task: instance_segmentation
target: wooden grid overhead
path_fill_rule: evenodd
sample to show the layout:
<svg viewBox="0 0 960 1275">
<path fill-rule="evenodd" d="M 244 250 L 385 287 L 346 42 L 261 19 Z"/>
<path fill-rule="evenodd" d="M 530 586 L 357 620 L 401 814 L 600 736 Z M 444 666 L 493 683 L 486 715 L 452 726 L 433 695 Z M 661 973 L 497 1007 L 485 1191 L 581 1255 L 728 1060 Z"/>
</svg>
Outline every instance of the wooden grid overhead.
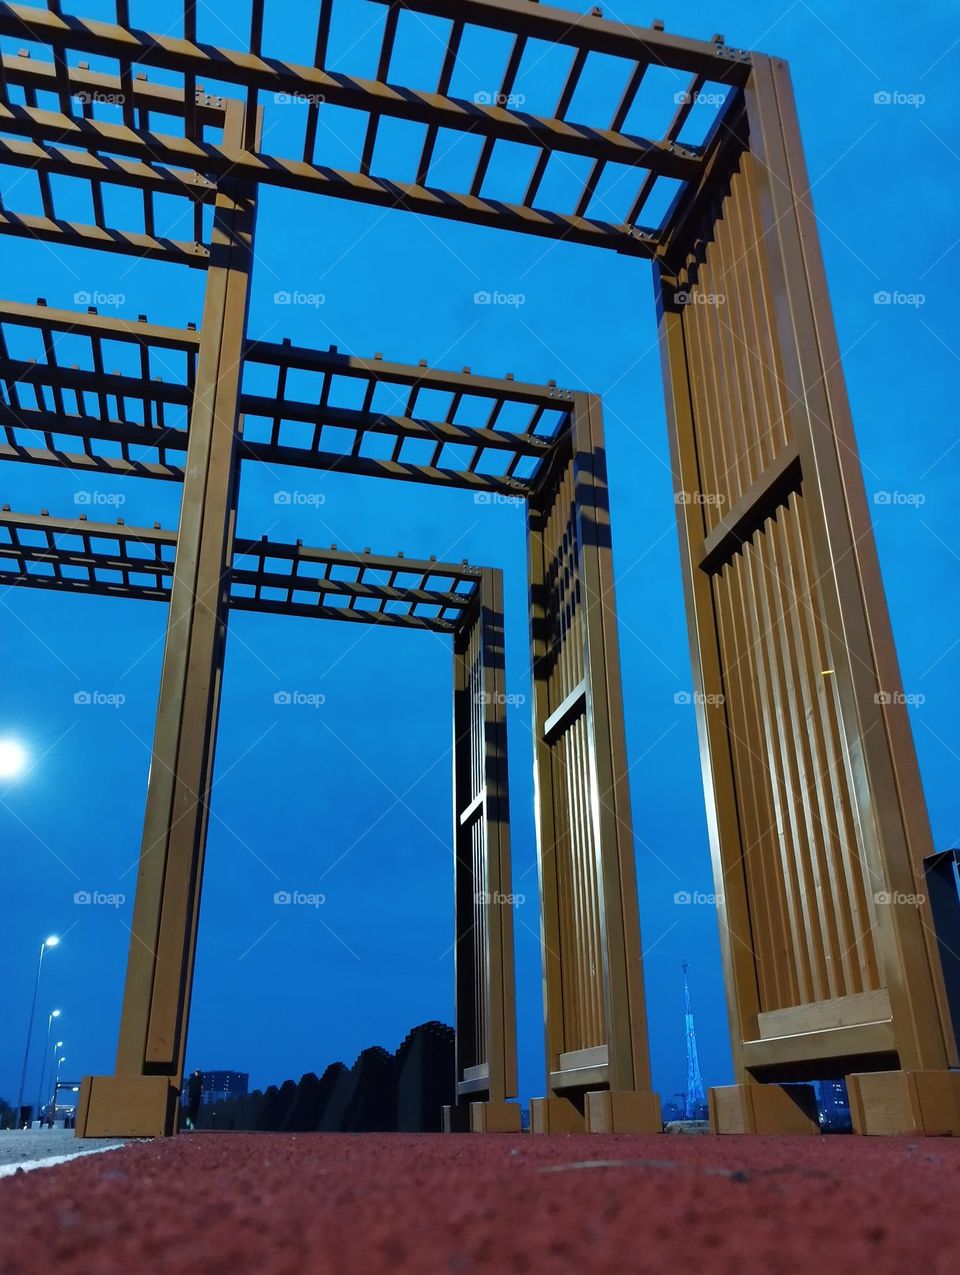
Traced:
<svg viewBox="0 0 960 1275">
<path fill-rule="evenodd" d="M 240 408 L 244 421 L 240 458 L 277 465 L 291 465 L 525 495 L 555 440 L 568 425 L 574 396 L 551 383 L 546 386 L 397 363 L 278 343 L 249 341 L 245 347 Z M 0 312 L 0 458 L 104 473 L 182 480 L 196 376 L 198 332 L 37 305 L 1 303 Z"/>
<path fill-rule="evenodd" d="M 104 241 L 102 245 L 204 266 L 211 260 L 200 209 L 224 176 L 614 249 L 632 255 L 654 257 L 664 242 L 665 212 L 650 212 L 657 182 L 674 182 L 676 198 L 700 183 L 711 147 L 683 140 L 685 127 L 707 84 L 737 92 L 749 71 L 748 55 L 715 42 L 695 41 L 539 6 L 491 3 L 487 0 L 385 0 L 375 77 L 364 78 L 328 68 L 331 27 L 339 7 L 335 0 L 320 0 L 316 27 L 301 42 L 313 48 L 313 63 L 303 64 L 273 56 L 264 41 L 267 2 L 252 0 L 250 34 L 243 48 L 222 48 L 198 38 L 196 4 L 190 0 L 164 35 L 133 29 L 127 0 L 115 0 L 115 23 L 64 16 L 55 3 L 47 9 L 0 3 L 0 35 L 29 43 L 28 58 L 5 57 L 0 96 L 0 160 L 36 170 L 43 189 L 43 218 L 5 215 L 4 229 L 72 242 Z M 477 30 L 511 32 L 513 41 L 496 85 L 471 97 L 456 96 L 451 89 L 466 74 L 461 47 Z M 49 183 L 51 172 L 88 177 L 97 211 L 93 227 L 66 227 L 57 221 Z M 290 153 L 276 154 L 257 149 L 257 122 L 271 97 L 304 105 Z M 162 241 L 155 234 L 152 197 L 160 189 L 195 201 L 194 243 Z M 144 190 L 144 225 L 126 233 L 107 230 L 98 191 L 109 181 Z M 523 108 L 545 44 L 565 46 L 570 62 L 555 88 L 555 106 L 545 115 Z M 685 75 L 679 92 L 673 84 L 656 89 L 674 107 L 652 136 L 632 131 L 631 113 L 655 70 Z M 388 119 L 419 127 L 418 155 L 401 177 L 387 176 L 378 142 Z M 328 163 L 324 113 L 332 108 L 359 114 L 362 136 L 344 169 Z M 616 56 L 622 85 L 616 108 L 607 116 L 577 93 L 597 71 L 596 58 Z M 436 176 L 440 138 L 467 135 L 480 145 L 471 169 L 452 186 Z M 224 103 L 201 92 L 199 81 L 230 85 L 243 100 L 242 145 L 228 144 L 219 134 Z M 489 178 L 505 147 L 520 147 L 530 162 L 506 199 L 492 194 Z M 436 81 L 428 91 L 414 87 L 424 50 L 440 37 L 446 46 Z M 608 166 L 617 166 L 625 187 L 614 209 L 598 190 Z M 86 53 L 110 60 L 117 70 L 94 77 L 74 63 Z M 562 192 L 544 188 L 549 165 L 563 166 Z M 155 91 L 144 82 L 150 68 L 178 83 Z M 730 100 L 717 93 L 712 108 L 718 121 Z M 442 37 L 426 25 L 438 17 L 450 23 Z M 155 128 L 153 116 L 161 105 L 167 118 Z M 589 161 L 585 175 L 578 174 L 577 160 Z M 416 55 L 401 54 L 413 39 Z"/>
<path fill-rule="evenodd" d="M 574 396 L 552 384 L 542 386 L 472 375 L 466 368 L 460 373 L 387 362 L 378 357 L 362 359 L 339 353 L 334 347 L 324 353 L 290 345 L 252 342 L 246 347 L 241 411 L 244 416 L 244 455 L 247 459 L 524 495 L 554 441 L 568 424 Z M 312 374 L 312 397 L 290 389 L 290 373 Z"/>
<path fill-rule="evenodd" d="M 236 539 L 229 577 L 229 608 L 235 610 L 266 612 L 451 633 L 475 603 L 482 568 L 463 562 L 458 564 L 345 551 L 263 539 Z M 177 540 L 176 531 L 97 522 L 16 513 L 5 507 L 0 513 L 0 585 L 169 602 Z"/>
<path fill-rule="evenodd" d="M 7 302 L 0 305 L 0 458 L 108 474 L 182 480 L 189 408 L 194 392 L 199 335 L 195 330 L 170 328 L 87 313 Z"/>
<path fill-rule="evenodd" d="M 176 533 L 156 526 L 151 529 L 126 527 L 123 523 L 112 524 L 87 521 L 84 517 L 69 520 L 10 512 L 6 505 L 0 513 L 0 583 L 3 587 L 24 586 L 56 591 L 168 601 L 177 541 Z"/>
</svg>

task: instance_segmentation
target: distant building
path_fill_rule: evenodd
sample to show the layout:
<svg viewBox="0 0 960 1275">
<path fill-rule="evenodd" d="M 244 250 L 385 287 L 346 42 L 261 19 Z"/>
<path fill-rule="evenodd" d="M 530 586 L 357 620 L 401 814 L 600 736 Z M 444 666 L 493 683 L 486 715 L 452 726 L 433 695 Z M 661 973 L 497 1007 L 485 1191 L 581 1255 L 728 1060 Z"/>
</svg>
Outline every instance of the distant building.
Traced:
<svg viewBox="0 0 960 1275">
<path fill-rule="evenodd" d="M 246 1096 L 248 1092 L 249 1074 L 226 1070 L 202 1070 L 203 1082 L 201 1101 L 205 1106 Z"/>
<path fill-rule="evenodd" d="M 833 1131 L 848 1131 L 852 1126 L 850 1109 L 846 1085 L 842 1080 L 820 1081 L 817 1086 L 819 1101 L 819 1120 L 822 1129 Z"/>
</svg>

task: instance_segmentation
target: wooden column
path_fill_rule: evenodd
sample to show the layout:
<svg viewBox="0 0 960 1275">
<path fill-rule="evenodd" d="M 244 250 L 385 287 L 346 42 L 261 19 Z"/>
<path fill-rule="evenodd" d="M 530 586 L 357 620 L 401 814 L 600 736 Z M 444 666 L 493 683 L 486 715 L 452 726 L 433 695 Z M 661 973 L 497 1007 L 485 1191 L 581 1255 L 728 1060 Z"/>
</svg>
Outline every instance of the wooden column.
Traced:
<svg viewBox="0 0 960 1275">
<path fill-rule="evenodd" d="M 457 1107 L 444 1109 L 444 1127 L 449 1130 L 519 1131 L 520 1105 L 507 1101 L 517 1093 L 516 1023 L 513 945 L 513 904 L 510 861 L 502 572 L 482 568 L 476 606 L 462 619 L 454 638 L 454 840 L 456 992 L 456 1057 Z"/>
<path fill-rule="evenodd" d="M 604 443 L 599 399 L 579 395 L 567 439 L 560 444 L 529 505 L 528 529 L 534 693 L 535 763 L 547 1060 L 547 1094 L 532 1105 L 530 1122 L 535 1131 L 660 1131 L 659 1100 L 651 1091 L 625 735 L 623 719 Z"/>
<path fill-rule="evenodd" d="M 709 187 L 686 203 L 679 236 L 657 270 L 657 297 L 707 806 L 738 1084 L 711 1093 L 713 1125 L 720 1131 L 817 1132 L 809 1088 L 781 1082 L 847 1077 L 856 1127 L 863 1132 L 927 1132 L 960 1126 L 960 1078 L 943 1070 L 957 1060 L 923 877 L 930 834 L 862 480 L 787 69 L 784 63 L 754 56 L 741 116 L 709 175 Z"/>
<path fill-rule="evenodd" d="M 172 587 L 115 1075 L 84 1078 L 78 1110 L 77 1136 L 168 1135 L 176 1130 L 184 1063 L 227 618 L 227 575 L 232 554 L 238 479 L 238 398 L 247 313 L 256 199 L 251 189 L 224 182 L 216 203 L 212 261 L 208 276 L 192 406 L 177 551 Z M 226 132 L 239 134 L 244 108 L 231 102 Z"/>
</svg>

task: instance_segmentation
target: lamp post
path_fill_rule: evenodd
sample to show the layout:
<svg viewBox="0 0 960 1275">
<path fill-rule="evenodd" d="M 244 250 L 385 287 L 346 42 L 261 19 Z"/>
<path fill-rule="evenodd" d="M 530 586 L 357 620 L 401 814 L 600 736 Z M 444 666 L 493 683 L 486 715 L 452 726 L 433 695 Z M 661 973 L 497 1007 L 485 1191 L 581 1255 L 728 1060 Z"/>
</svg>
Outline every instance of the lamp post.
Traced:
<svg viewBox="0 0 960 1275">
<path fill-rule="evenodd" d="M 64 1043 L 61 1039 L 60 1041 L 55 1042 L 53 1049 L 53 1055 L 55 1060 L 57 1054 L 62 1047 Z M 51 1096 L 52 1098 L 56 1095 L 53 1092 Z"/>
<path fill-rule="evenodd" d="M 58 1090 L 61 1065 L 66 1061 L 66 1057 L 62 1056 L 58 1060 L 57 1065 L 53 1095 L 52 1100 L 52 1115 L 55 1121 L 56 1115 L 57 1096 Z"/>
<path fill-rule="evenodd" d="M 25 770 L 28 760 L 27 752 L 19 742 L 13 739 L 3 738 L 0 742 L 0 778 L 13 779 L 17 777 Z"/>
<path fill-rule="evenodd" d="M 44 1052 L 42 1058 L 39 1091 L 38 1089 L 37 1118 L 41 1119 L 42 1100 L 42 1096 L 44 1089 L 44 1081 L 47 1057 L 50 1051 L 50 1038 L 52 1025 L 52 1021 L 56 1018 L 60 1017 L 61 1013 L 60 1009 L 54 1009 L 48 1016 L 48 1027 Z"/>
<path fill-rule="evenodd" d="M 34 989 L 28 1025 L 16 1114 L 17 1128 L 22 1127 L 22 1120 L 23 1098 L 28 1062 L 30 1044 L 33 1028 L 36 1004 L 44 953 L 47 949 L 56 947 L 60 941 L 58 936 L 52 934 L 43 941 L 40 948 Z"/>
</svg>

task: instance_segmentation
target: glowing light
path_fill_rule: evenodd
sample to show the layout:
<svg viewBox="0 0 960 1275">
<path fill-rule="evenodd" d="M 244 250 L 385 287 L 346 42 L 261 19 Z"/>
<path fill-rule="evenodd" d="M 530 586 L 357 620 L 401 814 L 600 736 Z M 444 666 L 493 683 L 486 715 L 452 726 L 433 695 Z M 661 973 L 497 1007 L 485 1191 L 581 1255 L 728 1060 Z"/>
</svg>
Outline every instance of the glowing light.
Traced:
<svg viewBox="0 0 960 1275">
<path fill-rule="evenodd" d="M 12 739 L 1 739 L 0 744 L 0 778 L 12 778 L 17 776 L 25 769 L 27 762 L 27 753 L 21 744 Z"/>
</svg>

